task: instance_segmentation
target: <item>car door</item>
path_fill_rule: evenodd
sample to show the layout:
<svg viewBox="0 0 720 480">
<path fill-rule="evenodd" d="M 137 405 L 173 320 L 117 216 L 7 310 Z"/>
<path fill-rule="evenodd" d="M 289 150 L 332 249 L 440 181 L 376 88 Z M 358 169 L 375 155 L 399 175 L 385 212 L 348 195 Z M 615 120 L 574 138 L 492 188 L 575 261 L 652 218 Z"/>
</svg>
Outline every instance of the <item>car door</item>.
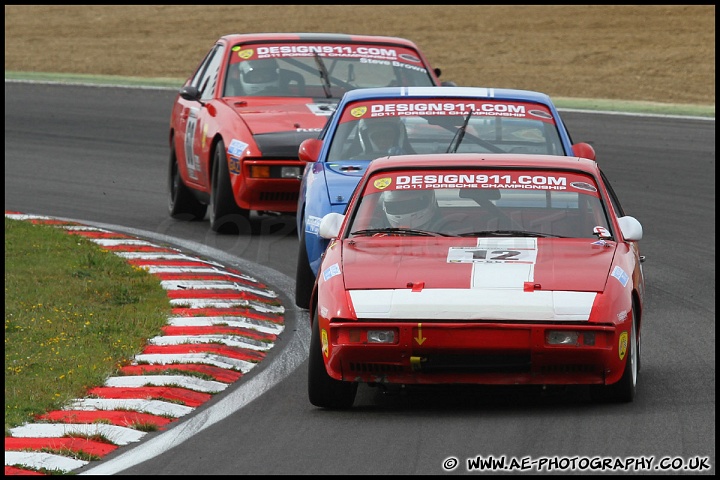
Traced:
<svg viewBox="0 0 720 480">
<path fill-rule="evenodd" d="M 180 98 L 181 108 L 181 126 L 179 133 L 182 146 L 178 154 L 179 161 L 183 163 L 187 173 L 186 182 L 194 187 L 208 191 L 210 187 L 210 170 L 209 163 L 211 146 L 203 134 L 206 130 L 205 124 L 213 119 L 205 105 L 213 99 L 218 86 L 219 74 L 225 51 L 225 45 L 217 44 L 208 54 L 189 84 L 199 90 L 201 103 Z"/>
</svg>

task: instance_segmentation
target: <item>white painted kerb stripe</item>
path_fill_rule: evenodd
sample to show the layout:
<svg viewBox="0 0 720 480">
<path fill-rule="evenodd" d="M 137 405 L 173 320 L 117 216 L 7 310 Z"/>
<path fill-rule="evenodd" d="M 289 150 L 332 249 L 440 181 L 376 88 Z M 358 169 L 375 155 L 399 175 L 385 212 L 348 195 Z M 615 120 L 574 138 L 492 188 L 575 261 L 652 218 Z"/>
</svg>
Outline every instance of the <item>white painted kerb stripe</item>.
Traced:
<svg viewBox="0 0 720 480">
<path fill-rule="evenodd" d="M 200 378 L 183 375 L 134 375 L 130 376 L 109 377 L 106 381 L 104 386 L 113 387 L 137 388 L 149 386 L 174 386 L 200 392 L 210 393 L 214 393 L 222 391 L 226 389 L 228 385 L 221 382 L 205 380 Z"/>
<path fill-rule="evenodd" d="M 161 285 L 164 289 L 172 291 L 177 290 L 231 290 L 249 292 L 261 296 L 272 298 L 277 298 L 277 294 L 274 291 L 251 288 L 234 282 L 221 280 L 162 280 Z"/>
<path fill-rule="evenodd" d="M 152 345 L 161 345 L 165 346 L 170 345 L 222 343 L 224 345 L 249 349 L 257 351 L 268 351 L 274 344 L 236 335 L 224 334 L 212 334 L 210 335 L 171 335 L 154 337 L 148 340 L 148 343 Z"/>
<path fill-rule="evenodd" d="M 252 329 L 261 332 L 274 334 L 278 334 L 284 330 L 284 325 L 238 316 L 215 316 L 211 317 L 172 317 L 168 319 L 168 325 L 173 326 L 185 327 L 190 326 L 222 326 L 246 328 Z"/>
<path fill-rule="evenodd" d="M 83 424 L 49 423 L 33 423 L 10 429 L 11 433 L 13 437 L 31 438 L 58 438 L 68 436 L 82 436 L 91 437 L 97 435 L 102 435 L 110 441 L 117 445 L 125 445 L 130 443 L 139 441 L 146 433 L 132 428 L 100 423 Z"/>
<path fill-rule="evenodd" d="M 90 462 L 38 451 L 5 451 L 5 466 L 11 466 L 18 465 L 22 467 L 36 469 L 59 470 L 66 472 L 76 469 L 88 464 Z"/>
<path fill-rule="evenodd" d="M 101 410 L 130 410 L 142 413 L 148 413 L 156 415 L 169 415 L 173 417 L 180 417 L 188 414 L 194 410 L 192 407 L 177 404 L 158 400 L 130 399 L 114 399 L 89 398 L 76 400 L 67 406 L 62 408 L 64 410 L 82 410 L 86 411 Z"/>
<path fill-rule="evenodd" d="M 242 373 L 246 373 L 252 369 L 256 364 L 251 362 L 220 355 L 204 353 L 186 353 L 182 354 L 139 354 L 134 357 L 135 361 L 139 363 L 158 364 L 162 365 L 177 364 L 196 364 L 198 363 L 211 365 L 226 369 L 239 369 Z"/>
</svg>

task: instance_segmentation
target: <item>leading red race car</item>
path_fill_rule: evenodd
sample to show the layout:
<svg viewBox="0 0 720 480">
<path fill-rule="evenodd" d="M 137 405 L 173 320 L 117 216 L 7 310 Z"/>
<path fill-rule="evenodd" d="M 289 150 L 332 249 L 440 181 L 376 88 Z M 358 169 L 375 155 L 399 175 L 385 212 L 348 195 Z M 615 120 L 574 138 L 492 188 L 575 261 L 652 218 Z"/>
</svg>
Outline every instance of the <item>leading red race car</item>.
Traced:
<svg viewBox="0 0 720 480">
<path fill-rule="evenodd" d="M 323 257 L 311 302 L 312 330 L 309 359 L 308 392 L 311 404 L 326 408 L 351 408 L 359 382 L 374 385 L 451 384 L 521 385 L 587 385 L 604 400 L 633 401 L 640 363 L 640 346 L 645 286 L 638 243 L 642 237 L 642 224 L 625 214 L 615 193 L 594 160 L 576 157 L 521 154 L 455 154 L 383 157 L 372 161 L 343 213 L 332 212 L 322 217 L 318 234 L 331 240 Z"/>
<path fill-rule="evenodd" d="M 298 147 L 303 140 L 317 136 L 343 94 L 351 89 L 384 86 L 439 86 L 440 69 L 433 69 L 414 43 L 404 38 L 334 34 L 275 33 L 271 34 L 237 34 L 220 37 L 176 97 L 170 120 L 169 213 L 175 219 L 202 220 L 209 210 L 210 229 L 217 232 L 235 232 L 251 211 L 289 213 L 296 212 L 301 176 L 305 163 L 298 160 Z"/>
</svg>

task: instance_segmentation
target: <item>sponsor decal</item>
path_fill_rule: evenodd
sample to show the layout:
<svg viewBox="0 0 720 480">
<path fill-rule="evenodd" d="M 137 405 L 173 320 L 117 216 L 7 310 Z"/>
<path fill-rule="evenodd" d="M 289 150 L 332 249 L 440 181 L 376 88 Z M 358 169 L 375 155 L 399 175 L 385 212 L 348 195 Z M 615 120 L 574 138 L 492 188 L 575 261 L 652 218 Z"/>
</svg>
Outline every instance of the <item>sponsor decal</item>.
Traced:
<svg viewBox="0 0 720 480">
<path fill-rule="evenodd" d="M 186 166 L 190 178 L 195 179 L 199 178 L 198 171 L 199 173 L 201 167 L 199 157 L 194 154 L 194 142 L 197 123 L 197 117 L 198 109 L 191 108 L 187 123 L 186 133 L 185 137 L 184 146 Z"/>
<path fill-rule="evenodd" d="M 617 314 L 618 321 L 625 321 L 627 318 L 628 311 L 623 311 Z"/>
<path fill-rule="evenodd" d="M 451 188 L 501 188 L 547 190 L 566 190 L 567 178 L 563 177 L 542 175 L 524 175 L 515 173 L 497 174 L 492 175 L 472 173 L 456 174 L 398 175 L 395 180 L 397 189 L 428 189 Z"/>
<path fill-rule="evenodd" d="M 321 339 L 322 351 L 324 356 L 327 357 L 329 356 L 329 347 L 328 334 L 326 330 L 322 328 L 321 333 Z"/>
<path fill-rule="evenodd" d="M 313 216 L 309 216 L 306 220 L 305 227 L 305 232 L 315 234 L 317 235 L 319 227 L 321 221 L 321 217 Z"/>
<path fill-rule="evenodd" d="M 228 164 L 229 173 L 237 175 L 241 174 L 241 170 L 240 161 L 237 157 L 230 157 Z"/>
<path fill-rule="evenodd" d="M 530 115 L 546 119 L 552 119 L 552 115 L 546 111 L 542 110 L 538 110 L 536 109 L 534 110 L 529 110 L 529 112 L 528 112 Z"/>
<path fill-rule="evenodd" d="M 383 63 L 395 65 L 423 65 L 420 59 L 412 50 L 401 47 L 349 44 L 328 44 L 296 43 L 274 44 L 262 44 L 254 45 L 254 48 L 244 48 L 238 45 L 232 48 L 240 60 L 263 59 L 274 58 L 278 59 L 287 58 L 313 57 L 317 55 L 321 57 L 336 58 L 353 58 L 365 63 Z"/>
<path fill-rule="evenodd" d="M 433 100 L 425 99 L 382 100 L 360 106 L 348 106 L 343 115 L 342 122 L 354 120 L 358 118 L 424 116 L 422 117 L 441 116 L 464 116 L 473 111 L 473 117 L 496 117 L 533 118 L 546 122 L 554 123 L 554 118 L 550 112 L 538 110 L 537 105 L 518 102 L 501 102 L 482 99 L 464 98 L 445 98 Z M 361 107 L 365 110 L 355 110 Z"/>
<path fill-rule="evenodd" d="M 350 112 L 351 115 L 358 118 L 363 116 L 367 111 L 367 107 L 365 106 L 359 106 L 361 107 L 356 107 L 351 109 Z"/>
<path fill-rule="evenodd" d="M 231 50 L 237 52 L 237 56 L 243 60 L 247 60 L 253 57 L 254 53 L 254 49 L 242 49 L 242 48 L 238 46 L 234 46 Z"/>
<path fill-rule="evenodd" d="M 381 178 L 374 181 L 373 184 L 378 190 L 383 190 L 393 183 L 391 178 L 384 177 L 386 178 Z"/>
<path fill-rule="evenodd" d="M 611 236 L 609 232 L 605 227 L 601 226 L 597 226 L 593 228 L 593 232 L 601 238 L 610 238 Z"/>
<path fill-rule="evenodd" d="M 569 173 L 556 175 L 540 174 L 535 172 L 513 171 L 492 171 L 497 173 L 488 174 L 475 171 L 460 171 L 456 173 L 447 173 L 432 171 L 420 174 L 408 175 L 399 172 L 387 178 L 395 190 L 452 189 L 497 189 L 559 191 L 573 191 L 573 187 L 582 176 Z M 376 193 L 383 189 L 371 183 L 364 194 Z M 603 230 L 595 231 L 598 235 L 610 238 L 608 231 L 602 227 L 597 227 Z M 584 193 L 589 191 L 585 189 L 577 192 Z"/>
<path fill-rule="evenodd" d="M 306 104 L 307 108 L 315 115 L 320 116 L 330 116 L 336 110 L 336 105 L 332 104 L 323 103 L 321 104 Z"/>
<path fill-rule="evenodd" d="M 592 185 L 586 182 L 572 182 L 571 185 L 573 187 L 580 190 L 584 190 L 592 192 L 597 192 L 597 189 Z"/>
<path fill-rule="evenodd" d="M 625 287 L 629 281 L 629 277 L 627 273 L 620 267 L 619 266 L 615 266 L 613 270 L 611 275 L 619 281 L 623 287 Z"/>
<path fill-rule="evenodd" d="M 228 153 L 232 156 L 238 157 L 242 156 L 244 152 L 248 145 L 248 144 L 237 139 L 233 139 L 228 147 Z"/>
<path fill-rule="evenodd" d="M 323 279 L 326 281 L 335 276 L 340 275 L 340 271 L 339 264 L 335 263 L 323 271 Z"/>
<path fill-rule="evenodd" d="M 421 63 L 421 60 L 417 57 L 411 54 L 403 53 L 399 55 L 400 60 L 401 59 L 412 63 Z"/>
<path fill-rule="evenodd" d="M 464 115 L 471 111 L 473 112 L 473 116 L 499 116 L 526 117 L 526 110 L 524 105 L 518 105 L 499 103 L 481 103 L 464 100 L 458 100 L 456 101 L 429 101 L 413 103 L 406 102 L 402 103 L 395 103 L 373 104 L 370 108 L 370 117 L 389 116 L 421 115 L 425 116 L 442 115 Z"/>
<path fill-rule="evenodd" d="M 627 352 L 628 342 L 628 332 L 622 332 L 619 337 L 618 348 L 619 360 L 623 360 Z"/>
<path fill-rule="evenodd" d="M 537 259 L 537 247 L 534 242 L 530 243 L 525 239 L 519 239 L 508 238 L 506 239 L 479 239 L 477 247 L 450 247 L 448 250 L 447 263 L 525 264 L 534 264 Z"/>
</svg>

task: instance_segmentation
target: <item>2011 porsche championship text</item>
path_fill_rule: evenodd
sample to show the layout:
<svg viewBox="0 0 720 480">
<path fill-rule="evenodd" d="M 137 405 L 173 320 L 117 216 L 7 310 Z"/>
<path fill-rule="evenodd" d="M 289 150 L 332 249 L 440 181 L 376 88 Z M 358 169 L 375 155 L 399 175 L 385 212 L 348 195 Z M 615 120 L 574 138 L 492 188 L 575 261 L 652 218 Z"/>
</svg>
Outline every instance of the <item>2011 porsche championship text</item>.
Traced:
<svg viewBox="0 0 720 480">
<path fill-rule="evenodd" d="M 655 456 L 643 457 L 584 457 L 580 456 L 568 457 L 542 457 L 538 458 L 528 457 L 478 456 L 473 458 L 466 458 L 466 468 L 468 472 L 477 471 L 536 471 L 550 472 L 554 471 L 605 472 L 680 471 L 697 473 L 706 471 L 712 468 L 708 457 L 697 456 L 686 459 L 679 457 L 663 457 L 657 460 Z M 456 457 L 447 457 L 442 464 L 443 471 L 451 471 L 456 470 L 460 463 Z"/>
</svg>

